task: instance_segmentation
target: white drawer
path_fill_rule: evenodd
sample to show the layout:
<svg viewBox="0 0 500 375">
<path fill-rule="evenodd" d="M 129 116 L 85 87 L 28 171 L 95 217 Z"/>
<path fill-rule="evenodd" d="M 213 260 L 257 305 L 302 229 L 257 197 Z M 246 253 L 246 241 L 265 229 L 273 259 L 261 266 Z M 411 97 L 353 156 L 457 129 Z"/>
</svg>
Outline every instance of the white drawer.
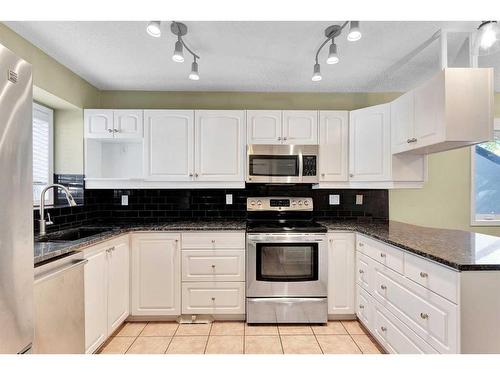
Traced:
<svg viewBox="0 0 500 375">
<path fill-rule="evenodd" d="M 381 265 L 374 263 L 374 287 L 373 297 L 395 315 L 428 343 L 441 353 L 457 353 L 459 349 L 458 340 L 458 307 L 446 299 Z"/>
<path fill-rule="evenodd" d="M 356 314 L 358 318 L 363 324 L 370 332 L 373 328 L 373 315 L 374 301 L 370 294 L 365 291 L 359 284 L 356 287 L 357 292 L 356 293 Z"/>
<path fill-rule="evenodd" d="M 245 281 L 245 250 L 182 250 L 182 281 Z"/>
<path fill-rule="evenodd" d="M 392 247 L 383 243 L 361 235 L 357 235 L 356 248 L 359 251 L 370 257 L 376 261 L 402 274 L 403 274 L 404 264 L 404 255 L 403 251 Z"/>
<path fill-rule="evenodd" d="M 356 268 L 355 273 L 356 279 L 356 283 L 368 291 L 371 292 L 372 287 L 372 283 L 370 279 L 371 271 L 370 262 L 371 264 L 372 260 L 366 256 L 361 253 L 357 251 L 356 254 Z"/>
<path fill-rule="evenodd" d="M 245 314 L 245 282 L 186 282 L 182 284 L 182 314 Z"/>
<path fill-rule="evenodd" d="M 374 321 L 372 333 L 377 340 L 389 353 L 408 354 L 437 354 L 438 352 L 429 345 L 396 317 L 383 307 L 379 303 L 375 302 L 373 311 L 374 315 Z"/>
<path fill-rule="evenodd" d="M 245 232 L 231 232 L 227 233 L 215 232 L 204 232 L 194 232 L 182 233 L 182 249 L 227 249 L 225 248 L 234 249 L 245 249 Z"/>
<path fill-rule="evenodd" d="M 419 284 L 450 300 L 456 304 L 458 301 L 459 273 L 439 265 L 429 260 L 409 254 L 405 254 L 405 276 Z"/>
</svg>

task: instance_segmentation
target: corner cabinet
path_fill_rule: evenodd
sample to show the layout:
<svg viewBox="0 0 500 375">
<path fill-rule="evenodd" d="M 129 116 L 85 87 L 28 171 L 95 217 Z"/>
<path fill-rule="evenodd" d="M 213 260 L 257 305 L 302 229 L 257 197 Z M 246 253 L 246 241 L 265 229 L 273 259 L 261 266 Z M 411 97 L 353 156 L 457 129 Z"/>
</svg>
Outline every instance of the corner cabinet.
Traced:
<svg viewBox="0 0 500 375">
<path fill-rule="evenodd" d="M 299 144 L 303 145 L 312 144 L 318 144 L 318 111 L 309 111 L 287 110 L 283 111 L 277 110 L 249 110 L 247 113 L 247 144 Z"/>
<path fill-rule="evenodd" d="M 180 234 L 174 233 L 133 233 L 131 239 L 131 316 L 178 316 L 181 312 L 181 270 L 180 247 Z"/>
<path fill-rule="evenodd" d="M 355 259 L 355 237 L 354 233 L 335 232 L 327 234 L 328 242 L 328 314 L 333 317 L 342 318 L 355 314 L 355 279 L 354 275 Z"/>
<path fill-rule="evenodd" d="M 129 315 L 129 249 L 128 234 L 115 240 L 107 241 L 84 250 L 84 258 L 88 260 L 84 268 L 85 302 L 85 345 L 86 353 L 94 353 L 99 347 L 126 319 Z"/>
<path fill-rule="evenodd" d="M 440 72 L 431 79 L 415 89 L 410 91 L 394 101 L 391 106 L 393 122 L 392 153 L 407 152 L 417 154 L 427 154 L 449 150 L 487 141 L 492 139 L 494 106 L 493 81 L 493 70 L 489 68 L 447 68 Z"/>
</svg>

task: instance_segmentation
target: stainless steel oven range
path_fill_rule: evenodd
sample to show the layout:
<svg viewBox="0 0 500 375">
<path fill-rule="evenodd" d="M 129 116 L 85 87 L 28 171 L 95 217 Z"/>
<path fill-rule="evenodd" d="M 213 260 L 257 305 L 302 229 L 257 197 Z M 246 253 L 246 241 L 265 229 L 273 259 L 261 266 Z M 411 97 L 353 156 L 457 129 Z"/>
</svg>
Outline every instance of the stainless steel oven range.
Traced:
<svg viewBox="0 0 500 375">
<path fill-rule="evenodd" d="M 312 198 L 276 197 L 256 197 L 247 199 L 247 208 L 248 214 L 246 268 L 247 323 L 327 323 L 327 253 L 326 228 L 313 221 L 312 217 L 313 203 Z"/>
</svg>

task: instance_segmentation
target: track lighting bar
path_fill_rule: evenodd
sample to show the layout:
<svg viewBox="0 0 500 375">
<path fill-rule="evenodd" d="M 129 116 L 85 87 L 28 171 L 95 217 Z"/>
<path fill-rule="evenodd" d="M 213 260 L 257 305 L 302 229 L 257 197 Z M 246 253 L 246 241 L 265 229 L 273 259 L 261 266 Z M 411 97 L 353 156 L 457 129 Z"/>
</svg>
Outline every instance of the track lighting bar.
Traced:
<svg viewBox="0 0 500 375">
<path fill-rule="evenodd" d="M 350 25 L 349 30 L 347 37 L 348 41 L 356 41 L 360 39 L 362 35 L 361 31 L 359 27 L 359 21 L 345 21 L 341 26 L 337 25 L 332 25 L 325 29 L 325 39 L 318 49 L 315 56 L 315 62 L 313 72 L 312 81 L 321 81 L 322 78 L 320 70 L 319 58 L 319 54 L 324 46 L 330 41 L 332 42 L 329 49 L 329 54 L 327 60 L 326 59 L 327 64 L 335 64 L 339 62 L 339 58 L 337 50 L 337 46 L 335 43 L 335 38 L 341 35 L 344 28 L 348 25 Z"/>
<path fill-rule="evenodd" d="M 180 22 L 173 21 L 170 26 L 171 32 L 178 37 L 176 43 L 175 41 L 174 52 L 172 58 L 173 61 L 181 63 L 184 62 L 184 56 L 183 52 L 184 48 L 191 54 L 193 58 L 193 62 L 191 66 L 191 72 L 189 75 L 189 79 L 194 80 L 199 80 L 198 65 L 197 61 L 201 57 L 188 47 L 184 41 L 183 38 L 187 33 L 188 30 L 186 25 Z M 147 30 L 148 34 L 154 37 L 161 37 L 160 21 L 150 21 L 147 26 Z"/>
</svg>

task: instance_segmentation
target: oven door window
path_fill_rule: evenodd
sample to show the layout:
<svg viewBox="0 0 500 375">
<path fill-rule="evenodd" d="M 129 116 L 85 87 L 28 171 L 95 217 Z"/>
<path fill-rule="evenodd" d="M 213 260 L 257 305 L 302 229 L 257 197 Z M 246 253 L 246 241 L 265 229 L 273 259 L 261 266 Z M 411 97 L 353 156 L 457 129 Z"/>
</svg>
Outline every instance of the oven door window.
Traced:
<svg viewBox="0 0 500 375">
<path fill-rule="evenodd" d="M 253 176 L 299 176 L 299 155 L 249 155 L 249 174 Z"/>
<path fill-rule="evenodd" d="M 259 243 L 256 247 L 256 279 L 262 281 L 287 282 L 313 281 L 318 280 L 318 243 Z"/>
</svg>

